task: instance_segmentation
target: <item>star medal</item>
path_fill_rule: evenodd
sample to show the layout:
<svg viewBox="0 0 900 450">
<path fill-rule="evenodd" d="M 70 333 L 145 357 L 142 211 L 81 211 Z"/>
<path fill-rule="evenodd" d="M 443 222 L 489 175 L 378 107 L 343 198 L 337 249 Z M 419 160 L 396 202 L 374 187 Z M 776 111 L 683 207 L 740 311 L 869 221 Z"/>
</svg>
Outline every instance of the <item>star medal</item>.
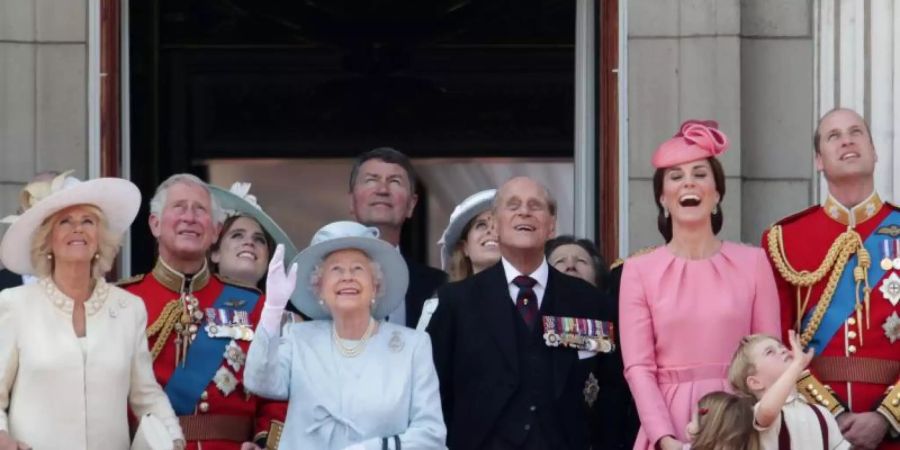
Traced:
<svg viewBox="0 0 900 450">
<path fill-rule="evenodd" d="M 596 378 L 593 373 L 589 373 L 584 386 L 583 393 L 585 401 L 590 408 L 596 402 L 599 392 L 599 384 Z"/>
<path fill-rule="evenodd" d="M 888 278 L 883 279 L 881 287 L 879 289 L 882 293 L 884 298 L 889 301 L 894 306 L 896 306 L 900 300 L 900 277 L 893 271 Z"/>
<path fill-rule="evenodd" d="M 232 339 L 226 347 L 224 356 L 228 365 L 232 367 L 236 371 L 240 371 L 246 360 L 246 355 L 241 347 Z"/>
<path fill-rule="evenodd" d="M 215 374 L 213 380 L 216 386 L 222 393 L 226 397 L 235 390 L 239 382 L 234 374 L 225 366 L 221 366 Z"/>
<path fill-rule="evenodd" d="M 405 343 L 399 331 L 394 331 L 389 341 L 388 345 L 390 350 L 395 353 L 399 353 L 404 347 Z"/>
<path fill-rule="evenodd" d="M 900 339 L 900 317 L 895 310 L 890 317 L 888 317 L 882 327 L 884 329 L 886 337 L 889 339 L 892 344 L 896 341 Z"/>
<path fill-rule="evenodd" d="M 880 262 L 880 266 L 882 270 L 886 271 L 890 270 L 893 266 L 891 254 L 893 240 L 886 239 L 882 241 L 882 258 Z"/>
</svg>

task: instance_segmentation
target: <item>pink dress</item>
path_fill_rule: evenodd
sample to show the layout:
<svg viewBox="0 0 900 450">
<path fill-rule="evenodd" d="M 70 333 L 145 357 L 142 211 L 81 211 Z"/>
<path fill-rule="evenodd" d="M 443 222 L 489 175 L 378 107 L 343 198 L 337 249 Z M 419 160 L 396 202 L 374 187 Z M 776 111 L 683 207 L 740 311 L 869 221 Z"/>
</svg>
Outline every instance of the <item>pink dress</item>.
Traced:
<svg viewBox="0 0 900 450">
<path fill-rule="evenodd" d="M 665 245 L 647 254 L 628 259 L 624 265 L 620 290 L 620 326 L 625 375 L 634 398 L 642 425 L 633 449 L 653 449 L 658 440 L 670 434 L 682 442 L 688 442 L 685 430 L 699 399 L 709 392 L 720 390 L 730 391 L 727 375 L 729 363 L 742 337 L 755 333 L 763 333 L 778 337 L 780 332 L 779 303 L 772 270 L 762 249 L 724 241 L 719 252 L 705 260 L 688 260 L 675 256 Z"/>
</svg>

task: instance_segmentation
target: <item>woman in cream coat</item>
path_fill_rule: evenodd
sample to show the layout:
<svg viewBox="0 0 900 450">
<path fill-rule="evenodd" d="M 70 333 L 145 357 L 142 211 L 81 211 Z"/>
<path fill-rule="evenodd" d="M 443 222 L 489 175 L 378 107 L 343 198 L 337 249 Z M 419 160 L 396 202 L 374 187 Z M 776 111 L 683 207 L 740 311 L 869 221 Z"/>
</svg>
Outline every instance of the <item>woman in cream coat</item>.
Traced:
<svg viewBox="0 0 900 450">
<path fill-rule="evenodd" d="M 63 184 L 65 174 L 39 188 L 34 204 L 13 222 L 0 244 L 0 256 L 4 265 L 14 272 L 37 274 L 40 278 L 37 283 L 0 291 L 0 449 L 30 448 L 41 449 L 129 449 L 128 407 L 140 417 L 151 413 L 163 423 L 175 448 L 184 448 L 183 436 L 169 401 L 154 377 L 145 334 L 147 313 L 139 298 L 105 282 L 103 276 L 111 267 L 121 236 L 134 219 L 140 204 L 140 194 L 136 186 L 126 180 L 110 178 Z"/>
</svg>

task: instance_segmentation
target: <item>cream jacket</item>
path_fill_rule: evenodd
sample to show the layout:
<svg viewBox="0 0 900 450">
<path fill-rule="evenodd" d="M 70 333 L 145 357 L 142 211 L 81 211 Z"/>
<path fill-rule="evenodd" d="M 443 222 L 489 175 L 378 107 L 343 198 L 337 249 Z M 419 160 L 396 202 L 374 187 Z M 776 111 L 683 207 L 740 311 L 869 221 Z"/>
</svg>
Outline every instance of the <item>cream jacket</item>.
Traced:
<svg viewBox="0 0 900 450">
<path fill-rule="evenodd" d="M 57 290 L 50 279 L 45 278 L 36 283 L 0 291 L 0 428 L 35 449 L 129 449 L 128 407 L 139 417 L 151 412 L 162 421 L 174 439 L 184 438 L 167 397 L 155 379 L 145 333 L 147 314 L 141 299 L 99 279 L 92 295 L 85 304 L 86 320 L 86 337 L 82 343 L 75 335 L 72 320 L 73 301 Z"/>
</svg>

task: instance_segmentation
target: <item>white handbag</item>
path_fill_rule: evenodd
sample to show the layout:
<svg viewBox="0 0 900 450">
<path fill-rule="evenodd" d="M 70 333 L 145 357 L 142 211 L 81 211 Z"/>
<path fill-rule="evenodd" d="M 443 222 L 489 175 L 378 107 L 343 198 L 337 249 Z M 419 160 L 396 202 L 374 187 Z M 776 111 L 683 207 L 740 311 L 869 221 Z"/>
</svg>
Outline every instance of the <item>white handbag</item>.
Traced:
<svg viewBox="0 0 900 450">
<path fill-rule="evenodd" d="M 147 414 L 142 416 L 137 430 L 132 443 L 131 450 L 173 450 L 174 446 L 174 441 L 164 424 L 155 416 L 151 414 Z"/>
</svg>

